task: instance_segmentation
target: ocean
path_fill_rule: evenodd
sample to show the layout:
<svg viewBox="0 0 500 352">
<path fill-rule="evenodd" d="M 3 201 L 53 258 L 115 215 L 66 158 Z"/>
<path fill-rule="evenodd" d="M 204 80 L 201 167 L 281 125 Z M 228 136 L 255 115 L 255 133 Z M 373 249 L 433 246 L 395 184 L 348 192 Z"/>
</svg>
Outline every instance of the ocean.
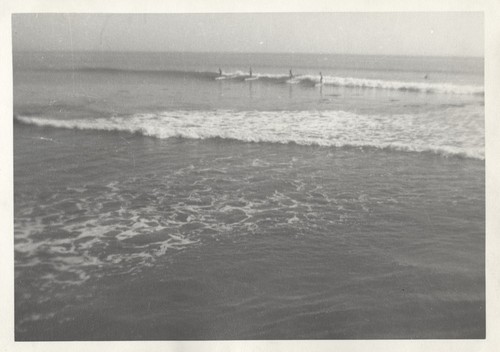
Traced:
<svg viewBox="0 0 500 352">
<path fill-rule="evenodd" d="M 18 341 L 99 340 L 416 339 L 476 339 L 485 338 L 485 167 L 483 58 L 370 56 L 306 54 L 56 52 L 14 52 L 14 239 L 15 261 L 15 336 Z"/>
</svg>

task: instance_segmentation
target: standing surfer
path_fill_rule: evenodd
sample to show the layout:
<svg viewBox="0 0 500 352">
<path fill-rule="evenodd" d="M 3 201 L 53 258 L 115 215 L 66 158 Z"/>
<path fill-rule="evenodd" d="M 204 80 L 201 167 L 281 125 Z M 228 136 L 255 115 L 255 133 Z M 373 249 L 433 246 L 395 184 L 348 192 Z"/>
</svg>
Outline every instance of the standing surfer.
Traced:
<svg viewBox="0 0 500 352">
<path fill-rule="evenodd" d="M 249 71 L 249 76 L 252 77 L 253 76 L 252 72 L 252 68 L 250 66 Z"/>
<path fill-rule="evenodd" d="M 319 72 L 320 78 L 320 83 L 322 86 L 323 82 L 323 77 L 322 72 Z"/>
<path fill-rule="evenodd" d="M 219 76 L 222 76 L 223 74 L 221 68 L 217 69 L 219 70 Z"/>
<path fill-rule="evenodd" d="M 289 78 L 292 79 L 293 77 L 292 69 L 290 69 L 289 72 Z"/>
</svg>

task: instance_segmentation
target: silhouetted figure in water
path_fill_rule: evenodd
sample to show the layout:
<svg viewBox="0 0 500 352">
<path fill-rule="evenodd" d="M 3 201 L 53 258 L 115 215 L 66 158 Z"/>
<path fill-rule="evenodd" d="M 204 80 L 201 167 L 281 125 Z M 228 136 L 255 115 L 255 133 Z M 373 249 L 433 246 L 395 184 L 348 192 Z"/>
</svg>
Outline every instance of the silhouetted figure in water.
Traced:
<svg viewBox="0 0 500 352">
<path fill-rule="evenodd" d="M 290 69 L 289 72 L 289 78 L 292 79 L 293 77 L 292 69 Z"/>
<path fill-rule="evenodd" d="M 426 79 L 428 79 L 428 74 L 425 74 L 424 79 L 428 80 Z"/>
<path fill-rule="evenodd" d="M 323 84 L 323 77 L 322 72 L 319 72 L 320 78 L 320 84 Z"/>
<path fill-rule="evenodd" d="M 223 74 L 221 68 L 219 68 L 219 76 L 222 76 Z"/>
<path fill-rule="evenodd" d="M 249 71 L 249 76 L 252 77 L 253 76 L 252 69 L 250 66 Z"/>
</svg>

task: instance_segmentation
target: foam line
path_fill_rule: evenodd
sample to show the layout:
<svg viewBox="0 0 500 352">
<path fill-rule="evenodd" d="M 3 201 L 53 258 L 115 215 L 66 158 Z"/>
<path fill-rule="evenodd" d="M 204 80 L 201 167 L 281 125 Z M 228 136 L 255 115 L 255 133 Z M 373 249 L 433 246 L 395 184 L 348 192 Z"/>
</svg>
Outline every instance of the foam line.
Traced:
<svg viewBox="0 0 500 352">
<path fill-rule="evenodd" d="M 230 111 L 226 110 L 208 111 L 168 111 L 157 114 L 139 114 L 106 118 L 92 118 L 65 120 L 44 117 L 24 116 L 15 116 L 15 120 L 20 123 L 45 127 L 86 130 L 119 131 L 162 139 L 177 137 L 191 139 L 206 139 L 215 138 L 236 140 L 246 142 L 285 143 L 338 147 L 350 146 L 359 147 L 370 147 L 417 152 L 430 152 L 445 155 L 457 155 L 480 159 L 484 159 L 484 114 L 477 105 L 416 114 L 382 115 L 364 115 L 341 111 Z"/>
</svg>

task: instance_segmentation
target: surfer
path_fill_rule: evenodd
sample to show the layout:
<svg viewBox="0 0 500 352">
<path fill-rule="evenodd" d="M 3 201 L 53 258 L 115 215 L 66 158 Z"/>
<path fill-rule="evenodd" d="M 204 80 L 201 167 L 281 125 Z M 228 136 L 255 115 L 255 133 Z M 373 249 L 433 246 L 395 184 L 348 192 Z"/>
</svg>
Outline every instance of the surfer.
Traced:
<svg viewBox="0 0 500 352">
<path fill-rule="evenodd" d="M 323 77 L 322 72 L 319 72 L 320 78 L 320 82 L 319 80 L 320 84 L 323 84 Z"/>
<path fill-rule="evenodd" d="M 291 68 L 289 71 L 289 78 L 292 79 L 293 79 L 293 75 L 292 70 Z"/>
<path fill-rule="evenodd" d="M 425 74 L 424 79 L 428 80 L 426 79 L 428 79 L 428 74 Z"/>
<path fill-rule="evenodd" d="M 252 72 L 252 68 L 250 66 L 249 71 L 249 76 L 252 77 L 253 76 Z"/>
<path fill-rule="evenodd" d="M 223 74 L 221 68 L 218 69 L 219 72 L 219 76 L 222 76 Z"/>
</svg>

